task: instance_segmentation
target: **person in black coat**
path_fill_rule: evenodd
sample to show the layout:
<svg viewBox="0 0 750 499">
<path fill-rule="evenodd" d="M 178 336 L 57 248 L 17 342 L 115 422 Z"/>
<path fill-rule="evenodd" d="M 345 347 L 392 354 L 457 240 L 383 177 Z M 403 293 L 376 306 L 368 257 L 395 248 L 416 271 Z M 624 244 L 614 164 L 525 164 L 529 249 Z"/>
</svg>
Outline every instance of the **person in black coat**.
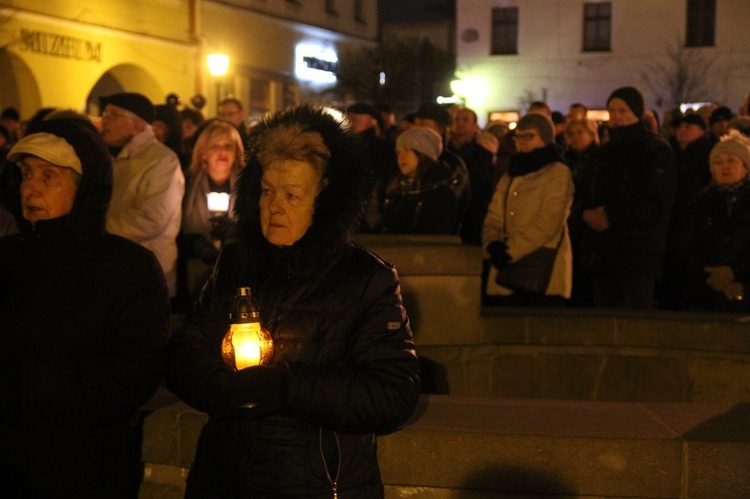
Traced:
<svg viewBox="0 0 750 499">
<path fill-rule="evenodd" d="M 9 160 L 19 163 L 22 174 L 19 227 L 21 233 L 0 238 L 0 453 L 0 488 L 4 497 L 136 498 L 140 447 L 137 411 L 153 394 L 162 380 L 169 325 L 169 299 L 164 275 L 153 253 L 128 240 L 105 232 L 105 217 L 112 189 L 112 160 L 101 136 L 86 118 L 60 118 L 36 123 L 9 153 Z"/>
<path fill-rule="evenodd" d="M 710 155 L 712 179 L 692 206 L 679 230 L 676 257 L 677 265 L 684 276 L 681 298 L 683 306 L 693 309 L 745 312 L 749 310 L 747 292 L 750 288 L 750 180 L 747 175 L 750 164 L 750 141 L 736 132 L 731 133 L 714 146 Z"/>
<path fill-rule="evenodd" d="M 396 148 L 400 173 L 392 178 L 387 189 L 379 232 L 386 233 L 425 234 L 457 234 L 460 221 L 459 195 L 455 190 L 458 180 L 453 169 L 438 159 L 443 147 L 441 137 L 431 129 L 423 127 L 413 127 L 401 133 L 397 139 Z"/>
<path fill-rule="evenodd" d="M 644 108 L 643 96 L 634 87 L 624 87 L 613 91 L 607 102 L 610 118 L 610 140 L 591 154 L 590 163 L 577 193 L 571 217 L 581 217 L 583 224 L 581 255 L 583 268 L 592 274 L 592 285 L 595 306 L 644 309 L 653 306 L 655 281 L 660 274 L 665 248 L 667 227 L 675 193 L 675 164 L 674 153 L 667 142 L 646 129 L 641 120 Z"/>
<path fill-rule="evenodd" d="M 420 391 L 419 367 L 407 315 L 402 305 L 397 272 L 391 265 L 349 240 L 363 214 L 370 191 L 368 164 L 359 138 L 325 109 L 304 105 L 286 110 L 264 120 L 250 135 L 248 163 L 239 176 L 235 209 L 238 219 L 238 241 L 225 247 L 199 300 L 172 339 L 167 372 L 167 386 L 190 405 L 209 414 L 187 482 L 187 498 L 230 497 L 382 498 L 384 493 L 377 462 L 375 435 L 396 431 L 414 412 Z M 249 287 L 259 306 L 261 319 L 276 343 L 270 363 L 236 370 L 222 361 L 221 342 L 229 327 L 229 312 L 239 287 Z"/>
</svg>

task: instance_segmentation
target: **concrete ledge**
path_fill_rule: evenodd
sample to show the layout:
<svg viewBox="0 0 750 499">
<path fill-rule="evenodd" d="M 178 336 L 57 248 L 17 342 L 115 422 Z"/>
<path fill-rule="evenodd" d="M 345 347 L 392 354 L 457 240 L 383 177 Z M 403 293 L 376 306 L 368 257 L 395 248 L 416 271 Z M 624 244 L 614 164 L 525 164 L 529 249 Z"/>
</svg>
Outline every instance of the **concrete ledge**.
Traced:
<svg viewBox="0 0 750 499">
<path fill-rule="evenodd" d="M 562 401 L 505 400 L 431 395 L 423 397 L 413 419 L 398 433 L 379 437 L 379 457 L 387 497 L 435 498 L 494 497 L 505 495 L 539 497 L 559 495 L 607 497 L 750 497 L 750 474 L 746 473 L 750 455 L 750 404 L 599 403 Z M 179 403 L 155 412 L 145 419 L 143 456 L 146 472 L 140 495 L 141 499 L 181 497 L 185 477 L 194 454 L 197 437 L 206 416 Z"/>
</svg>

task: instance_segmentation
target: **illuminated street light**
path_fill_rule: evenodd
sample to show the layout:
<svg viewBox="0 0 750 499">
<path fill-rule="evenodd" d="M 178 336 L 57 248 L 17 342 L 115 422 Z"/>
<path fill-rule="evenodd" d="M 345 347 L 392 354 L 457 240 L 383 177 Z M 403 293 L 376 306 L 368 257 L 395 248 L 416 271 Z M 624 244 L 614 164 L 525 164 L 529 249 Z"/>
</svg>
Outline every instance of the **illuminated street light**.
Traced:
<svg viewBox="0 0 750 499">
<path fill-rule="evenodd" d="M 215 54 L 210 54 L 206 57 L 209 70 L 210 74 L 215 77 L 220 77 L 226 75 L 228 68 L 230 59 L 228 55 L 219 53 L 213 53 Z"/>
<path fill-rule="evenodd" d="M 230 59 L 228 55 L 219 53 L 214 53 L 206 56 L 209 72 L 216 80 L 216 96 L 217 116 L 219 112 L 218 106 L 221 99 L 222 82 L 221 78 L 227 74 Z"/>
</svg>

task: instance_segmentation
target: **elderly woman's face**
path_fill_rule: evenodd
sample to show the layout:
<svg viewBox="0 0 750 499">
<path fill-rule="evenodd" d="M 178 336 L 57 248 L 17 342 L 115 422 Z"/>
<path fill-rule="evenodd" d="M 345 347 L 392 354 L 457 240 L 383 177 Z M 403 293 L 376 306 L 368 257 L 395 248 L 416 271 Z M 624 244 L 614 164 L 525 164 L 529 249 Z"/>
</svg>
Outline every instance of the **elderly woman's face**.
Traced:
<svg viewBox="0 0 750 499">
<path fill-rule="evenodd" d="M 215 135 L 206 142 L 203 152 L 202 158 L 208 175 L 214 182 L 220 184 L 226 182 L 230 177 L 232 166 L 234 165 L 237 155 L 237 146 L 229 135 Z"/>
<path fill-rule="evenodd" d="M 728 186 L 733 185 L 743 180 L 747 177 L 748 173 L 747 165 L 745 165 L 741 158 L 735 154 L 728 152 L 720 152 L 715 157 L 711 164 L 711 172 L 716 182 L 720 185 Z"/>
<path fill-rule="evenodd" d="M 261 182 L 260 215 L 263 234 L 268 241 L 274 245 L 285 246 L 292 245 L 303 236 L 312 223 L 315 199 L 319 192 L 321 184 L 321 178 L 317 171 L 307 162 L 294 160 L 283 160 L 267 166 L 264 170 Z"/>
<path fill-rule="evenodd" d="M 77 188 L 73 170 L 50 163 L 40 158 L 28 155 L 20 164 L 23 179 L 20 187 L 22 210 L 22 216 L 33 224 L 39 220 L 55 219 L 70 213 L 74 204 Z"/>
</svg>

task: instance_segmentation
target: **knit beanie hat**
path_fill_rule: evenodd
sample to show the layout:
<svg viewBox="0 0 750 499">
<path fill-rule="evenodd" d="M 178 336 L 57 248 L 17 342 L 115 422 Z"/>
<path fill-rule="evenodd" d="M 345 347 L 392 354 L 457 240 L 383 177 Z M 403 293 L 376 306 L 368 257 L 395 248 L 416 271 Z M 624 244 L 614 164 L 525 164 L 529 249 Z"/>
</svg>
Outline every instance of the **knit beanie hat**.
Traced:
<svg viewBox="0 0 750 499">
<path fill-rule="evenodd" d="M 522 117 L 517 123 L 516 130 L 522 130 L 532 128 L 537 129 L 546 146 L 550 144 L 554 141 L 555 134 L 554 131 L 554 126 L 550 118 L 544 115 L 536 113 L 530 113 Z"/>
<path fill-rule="evenodd" d="M 425 127 L 413 127 L 404 131 L 398 135 L 396 143 L 396 148 L 406 148 L 414 150 L 421 153 L 435 161 L 436 161 L 442 152 L 443 147 L 441 138 L 439 134 L 433 130 Z"/>
<path fill-rule="evenodd" d="M 141 94 L 137 93 L 119 93 L 108 96 L 100 97 L 100 106 L 103 111 L 107 104 L 111 104 L 127 110 L 133 113 L 148 123 L 153 123 L 155 116 L 155 112 L 153 104 L 148 98 Z"/>
<path fill-rule="evenodd" d="M 416 117 L 426 119 L 430 119 L 436 122 L 438 125 L 446 127 L 451 125 L 453 120 L 447 109 L 443 106 L 435 102 L 429 102 L 421 105 L 416 112 Z"/>
<path fill-rule="evenodd" d="M 644 99 L 641 93 L 634 87 L 622 87 L 617 89 L 611 94 L 607 100 L 607 107 L 613 98 L 618 98 L 624 101 L 633 113 L 638 119 L 642 119 L 644 111 Z"/>
<path fill-rule="evenodd" d="M 740 157 L 744 164 L 746 169 L 750 170 L 750 140 L 735 130 L 730 130 L 730 132 L 726 135 L 712 148 L 709 159 L 709 163 L 713 163 L 717 155 L 722 152 L 728 152 Z"/>
</svg>

